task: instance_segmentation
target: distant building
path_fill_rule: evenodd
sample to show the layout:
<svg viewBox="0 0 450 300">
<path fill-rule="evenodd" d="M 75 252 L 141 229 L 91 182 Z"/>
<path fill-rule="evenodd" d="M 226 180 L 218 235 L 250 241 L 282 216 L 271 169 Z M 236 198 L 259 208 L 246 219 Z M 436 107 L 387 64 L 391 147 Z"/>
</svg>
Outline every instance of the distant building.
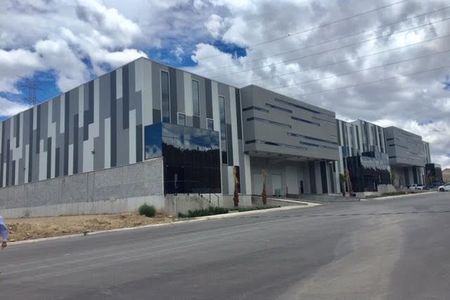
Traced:
<svg viewBox="0 0 450 300">
<path fill-rule="evenodd" d="M 339 150 L 339 160 L 337 169 L 340 174 L 348 173 L 351 183 L 351 190 L 354 192 L 377 192 L 379 184 L 391 184 L 389 159 L 386 153 L 386 145 L 383 128 L 367 121 L 359 120 L 352 122 L 347 122 L 337 119 Z"/>
<path fill-rule="evenodd" d="M 443 175 L 441 167 L 439 164 L 429 163 L 428 162 L 425 166 L 425 176 L 426 182 L 424 182 L 428 185 L 439 184 L 443 181 Z"/>
<path fill-rule="evenodd" d="M 450 168 L 447 168 L 443 170 L 442 173 L 443 181 L 447 183 L 449 183 L 450 181 Z"/>
<path fill-rule="evenodd" d="M 421 136 L 411 133 L 399 128 L 390 126 L 384 129 L 386 141 L 387 151 L 391 168 L 391 173 L 394 174 L 394 185 L 401 187 L 407 187 L 413 184 L 424 184 L 425 176 L 424 168 L 426 161 L 425 148 Z"/>
</svg>

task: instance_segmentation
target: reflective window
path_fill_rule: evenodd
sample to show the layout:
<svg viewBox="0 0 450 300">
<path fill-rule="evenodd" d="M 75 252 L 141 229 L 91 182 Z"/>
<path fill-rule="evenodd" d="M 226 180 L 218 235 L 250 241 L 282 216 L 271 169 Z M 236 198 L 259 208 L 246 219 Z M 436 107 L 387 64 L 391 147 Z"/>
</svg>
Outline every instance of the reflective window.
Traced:
<svg viewBox="0 0 450 300">
<path fill-rule="evenodd" d="M 164 158 L 164 192 L 167 194 L 186 193 L 220 193 L 221 189 L 220 162 L 219 133 L 210 130 L 188 127 L 165 123 L 161 123 L 150 125 L 145 127 L 145 155 L 146 159 L 161 156 Z"/>
<path fill-rule="evenodd" d="M 219 137 L 218 133 L 208 130 L 196 128 L 164 124 L 162 132 L 164 163 L 164 179 L 165 193 L 216 193 L 220 192 L 220 178 Z"/>
<path fill-rule="evenodd" d="M 162 114 L 162 121 L 165 122 L 170 123 L 170 109 L 169 88 L 169 76 L 168 72 L 164 71 L 161 71 L 161 94 Z"/>
<path fill-rule="evenodd" d="M 149 159 L 162 156 L 162 138 L 161 123 L 157 123 L 159 124 L 154 124 L 150 126 L 146 126 L 145 129 L 144 135 L 145 149 L 145 156 L 144 154 L 145 159 Z"/>
<path fill-rule="evenodd" d="M 194 116 L 200 116 L 200 109 L 199 90 L 199 82 L 195 80 L 192 80 L 192 94 L 193 108 L 193 112 Z"/>
</svg>

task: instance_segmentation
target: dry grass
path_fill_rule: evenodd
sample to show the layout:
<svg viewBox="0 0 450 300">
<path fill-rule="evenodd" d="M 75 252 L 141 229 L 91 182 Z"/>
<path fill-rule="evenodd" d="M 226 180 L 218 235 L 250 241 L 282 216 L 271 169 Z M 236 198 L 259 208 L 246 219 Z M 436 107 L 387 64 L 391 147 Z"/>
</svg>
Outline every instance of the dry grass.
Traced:
<svg viewBox="0 0 450 300">
<path fill-rule="evenodd" d="M 49 217 L 29 218 L 9 219 L 5 220 L 10 229 L 10 241 L 16 241 L 41 238 L 83 233 L 88 232 L 138 226 L 152 224 L 169 223 L 175 221 L 174 217 L 158 213 L 155 217 L 151 218 L 134 214 L 116 214 L 114 215 L 91 215 L 69 216 Z"/>
</svg>

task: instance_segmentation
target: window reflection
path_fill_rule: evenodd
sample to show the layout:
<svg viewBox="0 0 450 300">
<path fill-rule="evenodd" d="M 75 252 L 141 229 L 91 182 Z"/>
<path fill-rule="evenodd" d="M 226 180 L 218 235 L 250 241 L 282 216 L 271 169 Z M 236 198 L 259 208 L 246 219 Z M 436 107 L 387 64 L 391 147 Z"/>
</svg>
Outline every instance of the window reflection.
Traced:
<svg viewBox="0 0 450 300">
<path fill-rule="evenodd" d="M 162 156 L 162 132 L 161 128 L 163 124 L 160 123 L 149 126 L 146 126 L 145 129 L 144 137 L 145 145 L 145 159 L 149 159 Z"/>
<path fill-rule="evenodd" d="M 164 156 L 164 188 L 166 194 L 185 193 L 220 193 L 220 164 L 219 133 L 209 130 L 164 123 L 147 126 L 145 129 L 145 142 L 146 158 L 156 157 L 158 154 Z"/>
</svg>

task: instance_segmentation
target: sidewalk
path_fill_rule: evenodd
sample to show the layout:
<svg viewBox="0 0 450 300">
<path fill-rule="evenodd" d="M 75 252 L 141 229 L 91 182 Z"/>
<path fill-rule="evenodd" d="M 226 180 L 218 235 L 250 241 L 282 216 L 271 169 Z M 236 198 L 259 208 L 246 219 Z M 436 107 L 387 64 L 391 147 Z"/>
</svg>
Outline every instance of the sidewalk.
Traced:
<svg viewBox="0 0 450 300">
<path fill-rule="evenodd" d="M 383 200 L 392 200 L 401 198 L 405 198 L 421 196 L 435 193 L 439 193 L 436 191 L 428 191 L 426 192 L 420 192 L 407 194 L 390 196 L 384 196 L 372 198 L 365 199 L 361 199 L 361 201 Z"/>
</svg>

